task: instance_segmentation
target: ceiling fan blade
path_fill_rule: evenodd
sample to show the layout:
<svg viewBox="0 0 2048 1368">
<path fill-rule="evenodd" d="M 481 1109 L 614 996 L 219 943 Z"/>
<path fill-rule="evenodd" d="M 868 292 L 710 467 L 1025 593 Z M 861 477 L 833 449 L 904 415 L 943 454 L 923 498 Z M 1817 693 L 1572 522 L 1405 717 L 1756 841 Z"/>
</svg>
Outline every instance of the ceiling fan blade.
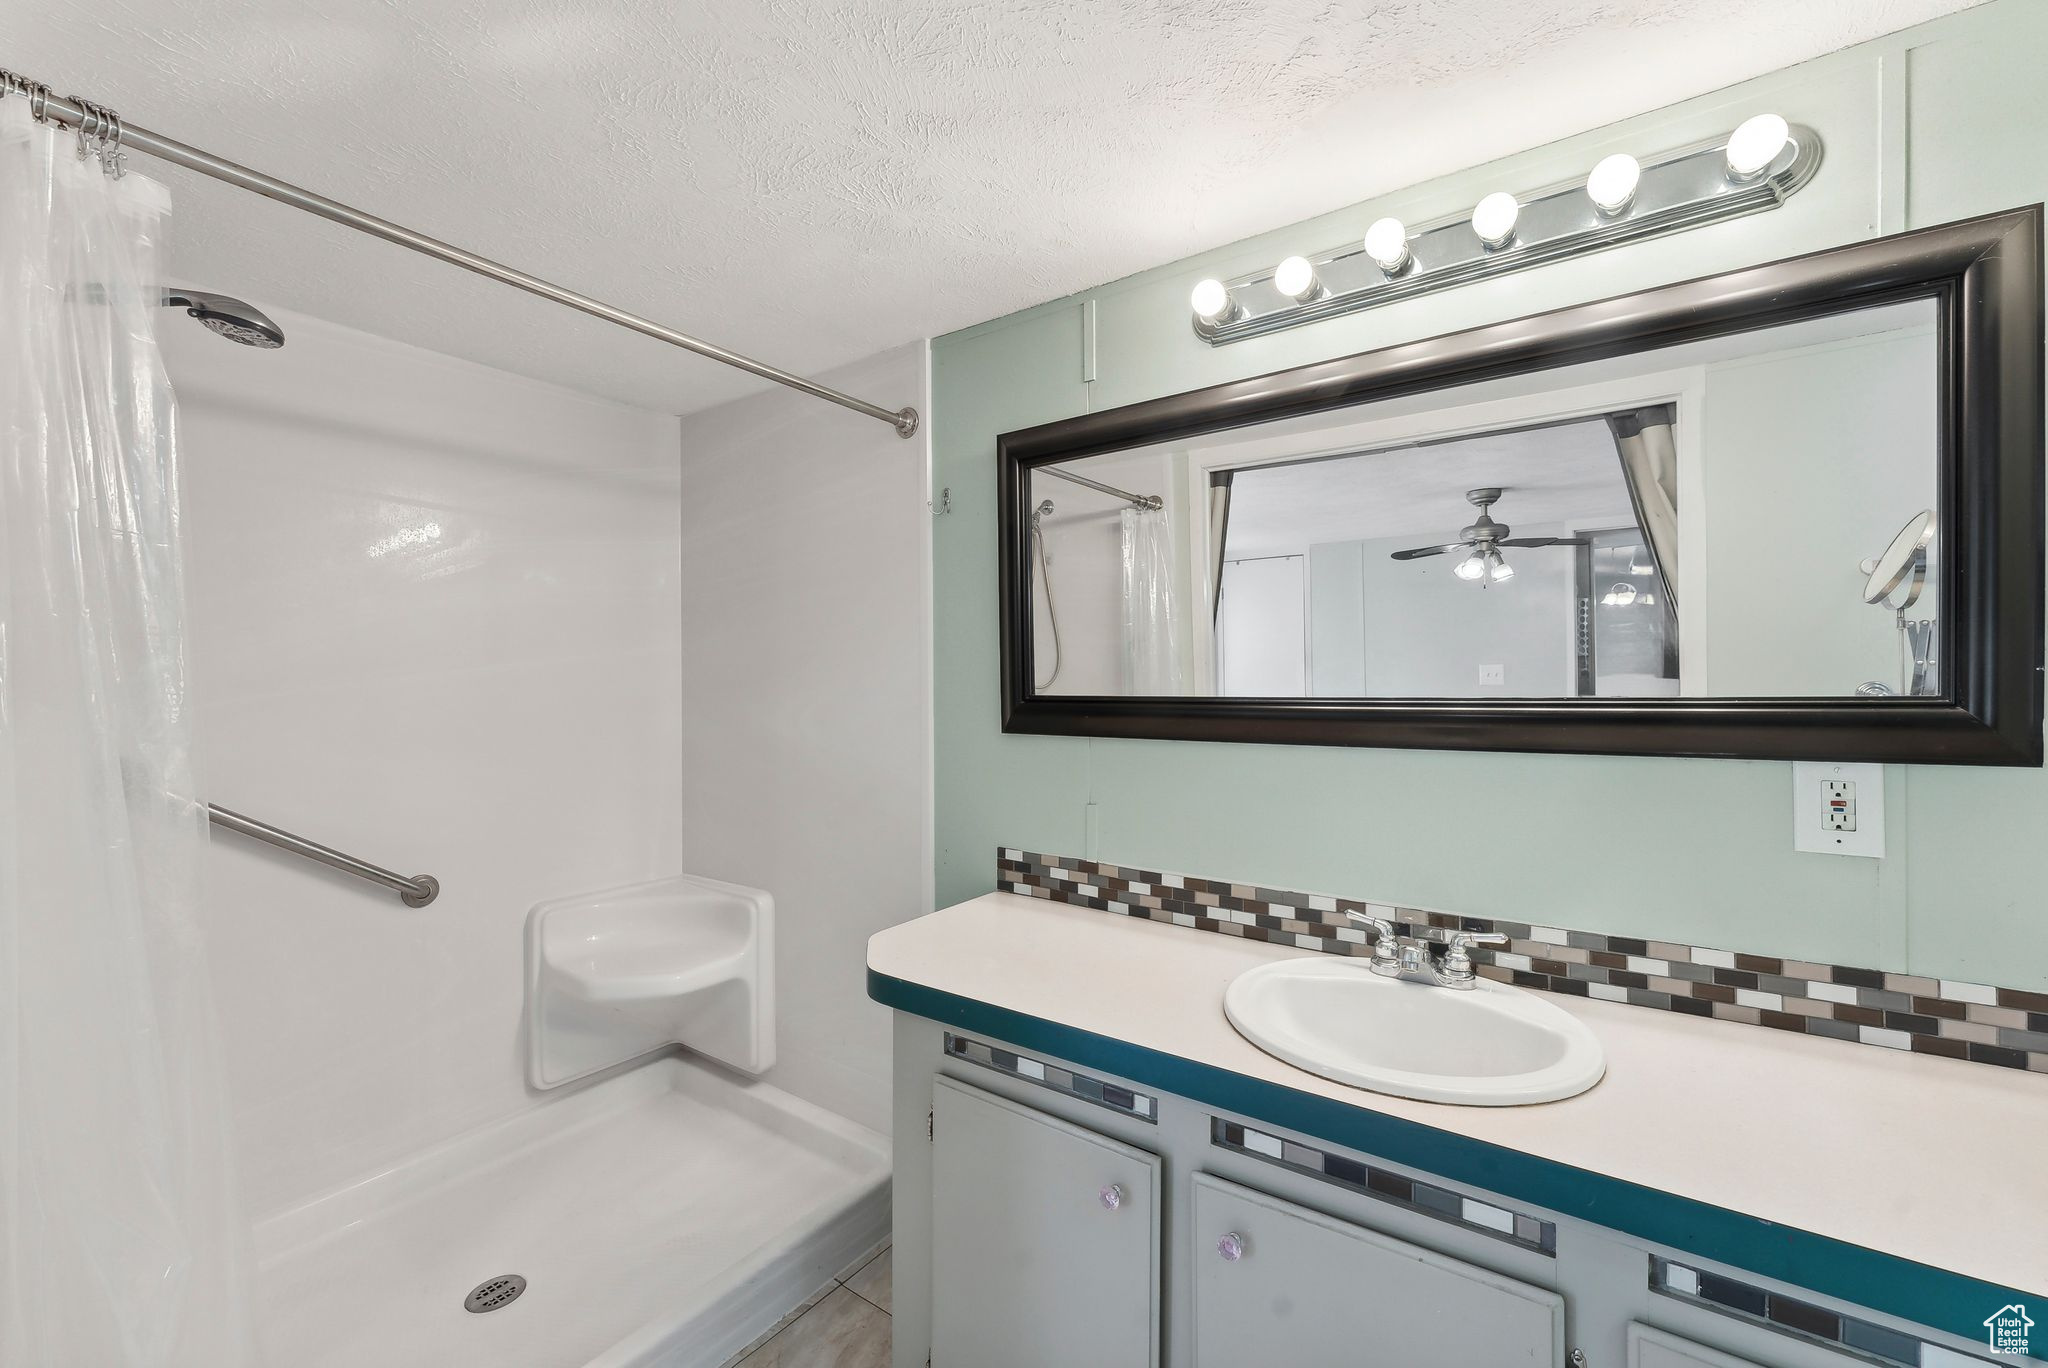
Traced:
<svg viewBox="0 0 2048 1368">
<path fill-rule="evenodd" d="M 1390 558 L 1397 560 L 1408 560 L 1466 549 L 1466 543 L 1460 542 L 1427 547 L 1413 548 L 1392 553 Z"/>
<path fill-rule="evenodd" d="M 1528 548 L 1551 546 L 1579 546 L 1590 545 L 1590 540 L 1583 538 L 1548 537 L 1527 537 L 1510 539 L 1498 542 L 1498 546 Z"/>
</svg>

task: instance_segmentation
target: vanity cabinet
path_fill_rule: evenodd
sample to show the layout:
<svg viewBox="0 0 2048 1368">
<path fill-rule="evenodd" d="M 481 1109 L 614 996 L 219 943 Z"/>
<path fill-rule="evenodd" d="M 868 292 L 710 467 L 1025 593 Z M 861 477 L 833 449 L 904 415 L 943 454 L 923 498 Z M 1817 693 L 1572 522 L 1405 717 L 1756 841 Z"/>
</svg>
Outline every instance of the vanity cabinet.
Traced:
<svg viewBox="0 0 2048 1368">
<path fill-rule="evenodd" d="M 1193 1271 L 1193 1368 L 1235 1368 L 1258 1363 L 1396 1365 L 1400 1368 L 1563 1367 L 1565 1301 L 1552 1292 L 1219 1178 L 1198 1172 L 1191 1177 L 1192 1218 L 1186 1253 Z"/>
<path fill-rule="evenodd" d="M 935 1368 L 1155 1368 L 1159 1362 L 1161 1162 L 1156 1155 L 942 1076 L 932 1083 L 931 1127 L 932 1271 L 931 1365 Z"/>
<path fill-rule="evenodd" d="M 1867 1368 L 1873 1363 L 1986 1363 L 1972 1337 L 1645 1241 L 1537 1205 L 1176 1094 L 1148 1081 L 902 1014 L 897 1020 L 893 1368 L 1248 1368 L 1249 1364 L 1347 1368 Z"/>
</svg>

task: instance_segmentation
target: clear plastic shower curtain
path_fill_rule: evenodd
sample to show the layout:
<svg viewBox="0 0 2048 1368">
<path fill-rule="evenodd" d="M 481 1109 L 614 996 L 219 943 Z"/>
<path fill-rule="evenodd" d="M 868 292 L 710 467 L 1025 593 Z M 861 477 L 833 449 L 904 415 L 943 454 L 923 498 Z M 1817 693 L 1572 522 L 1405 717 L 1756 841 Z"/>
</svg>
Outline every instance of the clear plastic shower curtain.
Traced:
<svg viewBox="0 0 2048 1368">
<path fill-rule="evenodd" d="M 0 1366 L 23 1368 L 241 1368 L 252 1363 L 245 1229 L 237 1207 L 219 1062 L 198 924 L 206 819 L 191 780 L 172 396 L 154 342 L 159 239 L 170 204 L 165 190 L 137 174 L 111 180 L 68 132 L 32 123 L 22 99 L 0 99 Z"/>
<path fill-rule="evenodd" d="M 1162 510 L 1126 508 L 1121 511 L 1121 533 L 1124 646 L 1123 693 L 1128 696 L 1169 696 L 1184 693 L 1168 515 Z"/>
</svg>

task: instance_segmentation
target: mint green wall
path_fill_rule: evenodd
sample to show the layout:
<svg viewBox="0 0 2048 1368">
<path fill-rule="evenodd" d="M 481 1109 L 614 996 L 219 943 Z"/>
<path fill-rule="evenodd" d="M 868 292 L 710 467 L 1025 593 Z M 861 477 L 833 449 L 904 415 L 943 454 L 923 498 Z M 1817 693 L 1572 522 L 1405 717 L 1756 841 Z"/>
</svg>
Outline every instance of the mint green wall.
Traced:
<svg viewBox="0 0 2048 1368">
<path fill-rule="evenodd" d="M 2048 772 L 1892 767 L 1887 780 L 1888 857 L 1883 862 L 1793 852 L 1788 763 L 1359 750 L 1005 736 L 999 731 L 994 436 L 1007 430 L 1374 347 L 2048 198 L 2048 3 L 1998 0 L 1992 4 L 1720 92 L 940 338 L 933 347 L 934 484 L 950 490 L 951 511 L 934 519 L 937 889 L 940 906 L 989 890 L 1001 844 L 1406 904 L 2022 986 L 2048 986 Z M 1718 135 L 1763 109 L 1816 126 L 1828 144 L 1823 169 L 1807 189 L 1778 211 L 1223 348 L 1209 348 L 1191 335 L 1184 300 L 1195 278 L 1236 274 L 1355 237 L 1383 212 L 1415 222 L 1471 206 L 1484 192 L 1574 178 L 1610 151 L 1650 152 Z M 1085 337 L 1093 326 L 1095 378 L 1084 381 Z"/>
</svg>

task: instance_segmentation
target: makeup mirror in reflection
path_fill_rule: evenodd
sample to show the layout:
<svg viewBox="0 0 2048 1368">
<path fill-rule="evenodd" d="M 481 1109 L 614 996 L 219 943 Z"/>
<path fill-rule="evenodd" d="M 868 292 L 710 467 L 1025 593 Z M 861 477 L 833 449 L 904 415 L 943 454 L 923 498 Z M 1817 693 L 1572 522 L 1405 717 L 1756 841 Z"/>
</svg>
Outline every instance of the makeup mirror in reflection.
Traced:
<svg viewBox="0 0 2048 1368">
<path fill-rule="evenodd" d="M 1032 466 L 1028 472 L 1032 661 L 1038 695 L 1274 699 L 1657 699 L 1890 697 L 1940 694 L 1940 338 L 1935 301 L 1921 298 L 1146 446 Z"/>
</svg>

